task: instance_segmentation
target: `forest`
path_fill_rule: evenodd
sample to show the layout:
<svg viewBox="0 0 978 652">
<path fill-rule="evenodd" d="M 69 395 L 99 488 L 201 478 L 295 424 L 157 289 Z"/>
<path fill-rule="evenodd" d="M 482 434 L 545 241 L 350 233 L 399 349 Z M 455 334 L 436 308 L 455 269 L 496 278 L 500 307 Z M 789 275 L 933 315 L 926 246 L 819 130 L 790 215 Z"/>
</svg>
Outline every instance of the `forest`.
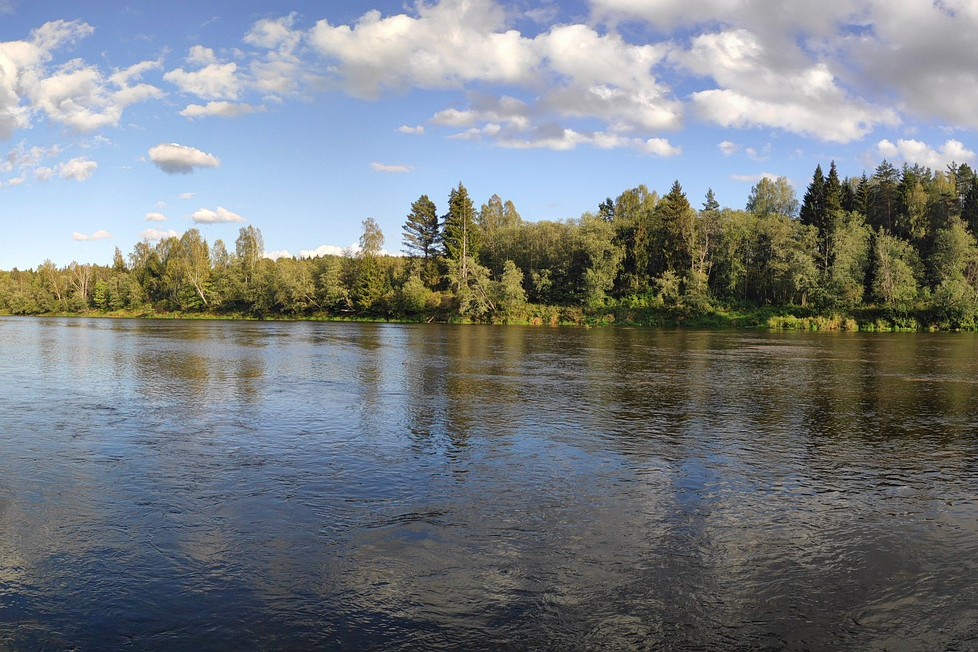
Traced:
<svg viewBox="0 0 978 652">
<path fill-rule="evenodd" d="M 819 164 L 800 202 L 787 178 L 763 178 L 752 188 L 744 210 L 721 208 L 711 189 L 699 209 L 693 206 L 677 180 L 663 196 L 641 184 L 603 202 L 580 218 L 560 221 L 524 221 L 514 204 L 495 195 L 478 209 L 462 182 L 450 191 L 444 212 L 425 194 L 407 207 L 400 240 L 406 256 L 382 255 L 385 237 L 374 219 L 364 219 L 359 250 L 340 256 L 266 259 L 261 231 L 252 225 L 241 229 L 232 249 L 220 239 L 209 245 L 196 228 L 153 244 L 140 241 L 126 257 L 117 247 L 112 265 L 44 263 L 33 269 L 0 272 L 0 314 L 44 314 L 433 321 L 550 324 L 732 325 L 822 329 L 974 329 L 978 323 L 978 175 L 966 164 L 952 164 L 942 171 L 905 164 L 900 170 L 884 160 L 871 175 L 841 179 L 833 161 L 826 174 Z"/>
</svg>

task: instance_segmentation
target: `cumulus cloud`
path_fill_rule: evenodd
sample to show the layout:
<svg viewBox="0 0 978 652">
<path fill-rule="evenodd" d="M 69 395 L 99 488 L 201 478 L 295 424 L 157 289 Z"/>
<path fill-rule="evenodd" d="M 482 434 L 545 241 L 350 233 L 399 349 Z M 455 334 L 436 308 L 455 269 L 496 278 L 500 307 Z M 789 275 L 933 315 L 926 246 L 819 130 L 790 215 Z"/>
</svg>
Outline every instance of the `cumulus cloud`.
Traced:
<svg viewBox="0 0 978 652">
<path fill-rule="evenodd" d="M 146 214 L 145 221 L 150 222 L 162 222 L 167 221 L 167 217 L 163 214 L 159 212 L 151 212 Z"/>
<path fill-rule="evenodd" d="M 274 261 L 285 258 L 286 259 L 294 257 L 289 251 L 285 250 L 278 250 L 276 251 L 265 252 L 264 258 Z"/>
<path fill-rule="evenodd" d="M 322 245 L 312 250 L 301 250 L 298 257 L 306 259 L 328 256 L 339 256 L 352 255 L 359 250 L 359 245 L 355 244 L 345 248 L 333 245 Z"/>
<path fill-rule="evenodd" d="M 181 92 L 194 95 L 206 100 L 237 100 L 241 91 L 241 83 L 237 75 L 237 63 L 232 62 L 224 64 L 213 63 L 195 71 L 186 71 L 181 67 L 163 74 L 163 79 L 175 85 Z"/>
<path fill-rule="evenodd" d="M 47 161 L 59 157 L 63 151 L 60 146 L 44 147 L 35 146 L 27 148 L 26 143 L 22 142 L 16 147 L 8 151 L 5 156 L 0 157 L 0 175 L 15 175 L 20 181 L 8 180 L 6 185 L 17 185 L 25 181 L 32 173 L 36 179 L 43 181 L 53 178 L 57 173 L 54 167 L 42 164 Z"/>
<path fill-rule="evenodd" d="M 353 243 L 346 248 L 334 245 L 322 245 L 312 250 L 301 250 L 299 254 L 299 258 L 308 259 L 326 256 L 354 256 L 360 252 L 362 247 L 357 243 Z M 401 253 L 390 252 L 385 249 L 383 249 L 378 252 L 381 256 L 401 256 Z M 289 252 L 280 252 L 286 254 Z"/>
<path fill-rule="evenodd" d="M 243 103 L 235 103 L 224 101 L 212 101 L 205 105 L 191 104 L 178 113 L 182 116 L 192 120 L 207 117 L 220 117 L 231 118 L 265 110 L 262 108 Z"/>
<path fill-rule="evenodd" d="M 401 125 L 397 130 L 399 133 L 413 135 L 423 135 L 425 132 L 425 128 L 421 125 L 415 126 Z"/>
<path fill-rule="evenodd" d="M 73 240 L 82 242 L 104 240 L 113 238 L 112 234 L 104 230 L 99 230 L 90 235 L 77 232 L 75 232 L 71 235 Z"/>
<path fill-rule="evenodd" d="M 88 159 L 84 157 L 77 157 L 59 165 L 57 170 L 60 177 L 81 182 L 90 178 L 94 173 L 98 166 L 97 162 Z"/>
<path fill-rule="evenodd" d="M 724 140 L 718 144 L 718 148 L 720 149 L 724 156 L 729 157 L 735 154 L 740 150 L 740 146 L 728 140 Z"/>
<path fill-rule="evenodd" d="M 674 60 L 695 74 L 712 78 L 719 87 L 693 93 L 691 97 L 700 117 L 721 126 L 738 128 L 771 127 L 828 141 L 844 143 L 861 139 L 879 125 L 896 125 L 900 120 L 894 111 L 848 96 L 830 67 L 824 62 L 791 61 L 781 50 L 775 50 L 750 31 L 738 29 L 695 36 L 688 51 L 674 54 Z"/>
<path fill-rule="evenodd" d="M 197 210 L 192 216 L 193 221 L 200 224 L 233 223 L 246 222 L 245 218 L 230 211 L 222 207 L 218 207 L 216 211 L 202 208 Z"/>
<path fill-rule="evenodd" d="M 334 25 L 322 20 L 310 31 L 309 40 L 316 51 L 333 64 L 331 68 L 338 83 L 354 96 L 373 99 L 389 90 L 426 89 L 466 89 L 473 85 L 532 89 L 535 99 L 531 102 L 513 97 L 469 94 L 470 107 L 447 109 L 433 117 L 434 124 L 463 130 L 455 135 L 470 138 L 476 128 L 482 137 L 502 146 L 537 146 L 567 149 L 572 141 L 586 144 L 587 138 L 534 138 L 531 132 L 545 125 L 555 124 L 576 134 L 583 130 L 569 126 L 574 121 L 601 120 L 607 127 L 598 131 L 636 136 L 681 128 L 683 107 L 668 85 L 655 76 L 654 69 L 664 63 L 671 46 L 665 43 L 635 45 L 614 32 L 600 33 L 588 24 L 557 25 L 531 38 L 507 27 L 506 13 L 492 0 L 444 0 L 434 4 L 416 3 L 415 15 L 401 14 L 384 17 L 377 10 L 366 13 L 353 25 Z"/>
<path fill-rule="evenodd" d="M 204 67 L 213 64 L 218 63 L 214 50 L 200 45 L 196 45 L 191 47 L 186 60 L 188 64 Z"/>
<path fill-rule="evenodd" d="M 166 238 L 176 238 L 181 235 L 175 230 L 169 230 L 167 231 L 150 228 L 143 231 L 141 235 L 142 240 L 149 242 L 153 242 L 162 240 Z"/>
<path fill-rule="evenodd" d="M 900 139 L 895 143 L 883 138 L 877 145 L 877 152 L 884 158 L 893 161 L 904 161 L 908 163 L 921 165 L 935 169 L 942 169 L 952 162 L 962 163 L 975 161 L 975 152 L 966 148 L 963 143 L 957 140 L 949 139 L 941 146 L 934 148 L 921 141 Z"/>
<path fill-rule="evenodd" d="M 375 172 L 400 174 L 412 172 L 413 167 L 402 165 L 391 165 L 375 162 L 370 164 L 370 168 Z"/>
<path fill-rule="evenodd" d="M 159 168 L 168 174 L 189 174 L 197 168 L 217 168 L 220 164 L 220 160 L 215 156 L 195 148 L 174 143 L 157 145 L 149 150 L 150 160 Z"/>
<path fill-rule="evenodd" d="M 252 28 L 244 38 L 244 43 L 267 49 L 275 49 L 290 52 L 295 49 L 301 39 L 301 34 L 293 29 L 296 21 L 297 14 L 293 12 L 288 15 L 273 19 L 262 19 L 255 23 Z"/>
<path fill-rule="evenodd" d="M 106 76 L 97 66 L 86 64 L 82 59 L 74 59 L 48 70 L 57 50 L 70 46 L 92 34 L 94 29 L 85 22 L 57 20 L 46 23 L 32 32 L 28 41 L 0 42 L 0 139 L 9 138 L 15 131 L 30 127 L 33 115 L 41 114 L 77 132 L 87 132 L 109 126 L 118 126 L 125 109 L 134 104 L 161 97 L 163 92 L 154 86 L 138 82 L 142 74 L 158 66 L 158 62 L 141 62 Z"/>
</svg>

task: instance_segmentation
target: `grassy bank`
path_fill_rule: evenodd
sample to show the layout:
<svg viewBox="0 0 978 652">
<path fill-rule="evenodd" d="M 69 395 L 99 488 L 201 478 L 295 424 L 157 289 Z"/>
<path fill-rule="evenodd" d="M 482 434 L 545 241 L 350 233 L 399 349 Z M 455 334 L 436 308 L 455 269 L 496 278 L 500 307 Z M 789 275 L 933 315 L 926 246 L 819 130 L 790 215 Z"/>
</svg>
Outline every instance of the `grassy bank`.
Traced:
<svg viewBox="0 0 978 652">
<path fill-rule="evenodd" d="M 816 313 L 804 307 L 772 308 L 707 307 L 700 309 L 682 306 L 620 304 L 588 309 L 530 304 L 518 315 L 497 315 L 486 321 L 478 322 L 450 314 L 439 314 L 404 316 L 364 316 L 321 313 L 305 315 L 257 315 L 245 313 L 158 311 L 150 307 L 131 310 L 44 313 L 36 316 L 49 317 L 127 319 L 243 321 L 291 321 L 416 324 L 421 323 L 465 324 L 480 323 L 547 327 L 568 326 L 591 327 L 632 327 L 793 331 L 854 332 L 973 331 L 978 329 L 970 324 L 931 323 L 913 316 L 896 316 L 870 309 L 853 312 Z M 0 315 L 10 316 L 9 312 L 0 311 Z"/>
</svg>

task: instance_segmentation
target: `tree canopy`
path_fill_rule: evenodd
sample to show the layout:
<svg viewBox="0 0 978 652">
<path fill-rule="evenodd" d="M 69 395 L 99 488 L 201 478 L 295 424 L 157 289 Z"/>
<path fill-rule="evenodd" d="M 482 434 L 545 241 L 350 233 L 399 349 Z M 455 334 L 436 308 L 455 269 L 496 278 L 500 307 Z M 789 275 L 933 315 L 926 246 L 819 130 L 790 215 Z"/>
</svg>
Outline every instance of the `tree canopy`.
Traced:
<svg viewBox="0 0 978 652">
<path fill-rule="evenodd" d="M 492 194 L 478 210 L 462 182 L 448 192 L 446 213 L 440 218 L 435 203 L 425 194 L 409 205 L 401 236 L 406 256 L 383 255 L 384 235 L 376 219 L 364 219 L 358 254 L 271 260 L 265 257 L 263 235 L 256 226 L 241 227 L 232 251 L 221 239 L 209 244 L 197 228 L 153 243 L 138 242 L 127 256 L 117 248 L 109 266 L 73 263 L 61 268 L 47 260 L 30 270 L 0 272 L 0 312 L 19 314 L 82 312 L 170 312 L 228 314 L 524 321 L 582 320 L 595 316 L 661 309 L 678 314 L 709 314 L 732 309 L 831 314 L 838 311 L 871 319 L 947 327 L 974 327 L 978 320 L 978 177 L 969 166 L 953 164 L 941 171 L 906 164 L 899 170 L 884 160 L 871 175 L 841 178 L 833 161 L 827 174 L 817 165 L 800 205 L 787 178 L 761 178 L 751 190 L 745 210 L 723 208 L 711 188 L 697 211 L 677 179 L 663 196 L 643 184 L 598 202 L 595 211 L 564 222 L 524 220 L 513 201 Z"/>
</svg>

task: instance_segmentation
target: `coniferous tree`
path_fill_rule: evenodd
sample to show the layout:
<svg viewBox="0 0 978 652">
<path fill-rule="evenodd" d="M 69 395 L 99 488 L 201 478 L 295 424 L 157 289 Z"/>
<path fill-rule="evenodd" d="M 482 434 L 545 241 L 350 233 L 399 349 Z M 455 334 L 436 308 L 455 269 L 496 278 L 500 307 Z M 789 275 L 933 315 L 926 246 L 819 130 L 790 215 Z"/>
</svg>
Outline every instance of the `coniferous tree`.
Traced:
<svg viewBox="0 0 978 652">
<path fill-rule="evenodd" d="M 970 230 L 972 234 L 978 236 L 978 176 L 972 176 L 970 183 L 965 195 L 962 210 L 962 218 Z"/>
<path fill-rule="evenodd" d="M 866 216 L 870 226 L 874 228 L 882 227 L 892 232 L 894 228 L 898 209 L 898 173 L 895 167 L 884 159 L 877 168 L 872 179 L 872 189 L 869 212 Z"/>
<path fill-rule="evenodd" d="M 461 313 L 482 316 L 484 311 L 477 310 L 472 306 L 483 306 L 482 299 L 488 302 L 483 276 L 488 277 L 489 271 L 477 264 L 477 253 L 480 240 L 480 232 L 473 203 L 464 185 L 460 182 L 457 188 L 452 189 L 449 199 L 449 208 L 444 220 L 442 239 L 448 260 L 449 280 L 458 298 Z"/>
<path fill-rule="evenodd" d="M 826 181 L 825 190 L 825 204 L 826 218 L 830 220 L 833 219 L 835 213 L 842 211 L 843 191 L 834 159 L 830 164 L 830 170 Z"/>
<path fill-rule="evenodd" d="M 702 210 L 704 212 L 715 212 L 720 210 L 720 205 L 716 198 L 712 188 L 708 188 L 704 204 Z"/>
<path fill-rule="evenodd" d="M 465 186 L 460 182 L 457 188 L 452 189 L 449 199 L 449 208 L 444 220 L 442 239 L 446 255 L 451 259 L 457 261 L 469 257 L 475 258 L 480 240 L 480 231 L 476 219 L 476 212 L 472 201 Z"/>
<path fill-rule="evenodd" d="M 665 251 L 666 271 L 672 271 L 678 274 L 685 274 L 692 270 L 693 252 L 695 245 L 696 214 L 689 202 L 678 180 L 673 183 L 668 194 L 664 196 L 657 206 L 656 211 L 663 233 L 663 244 Z"/>
<path fill-rule="evenodd" d="M 440 226 L 436 206 L 427 195 L 423 195 L 411 205 L 411 210 L 403 227 L 403 242 L 406 252 L 420 256 L 426 262 L 436 256 L 440 231 Z"/>
<path fill-rule="evenodd" d="M 825 213 L 826 191 L 825 180 L 821 165 L 818 165 L 802 201 L 799 217 L 802 224 L 815 227 L 821 229 L 824 222 Z"/>
</svg>

